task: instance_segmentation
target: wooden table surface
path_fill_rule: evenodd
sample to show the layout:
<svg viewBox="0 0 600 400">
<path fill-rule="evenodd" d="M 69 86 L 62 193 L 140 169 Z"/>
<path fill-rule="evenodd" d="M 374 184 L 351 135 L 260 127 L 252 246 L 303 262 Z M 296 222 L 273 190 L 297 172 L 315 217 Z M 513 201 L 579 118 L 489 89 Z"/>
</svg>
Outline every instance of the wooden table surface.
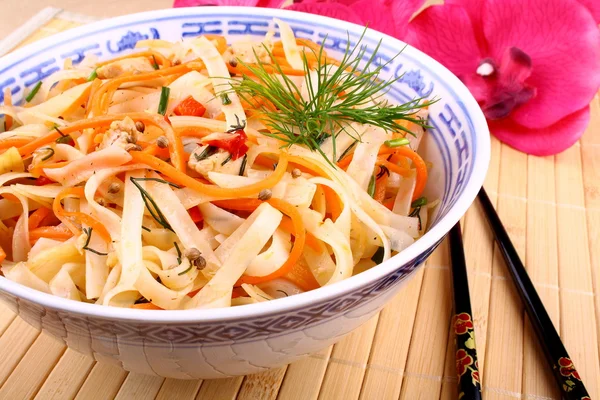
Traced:
<svg viewBox="0 0 600 400">
<path fill-rule="evenodd" d="M 53 0 L 50 2 L 43 0 L 0 0 L 0 39 L 6 36 L 17 29 L 32 17 L 46 7 L 50 6 L 64 9 L 65 10 L 98 18 L 105 18 L 138 12 L 168 8 L 172 7 L 173 0 L 104 0 L 100 1 L 78 0 Z"/>
</svg>

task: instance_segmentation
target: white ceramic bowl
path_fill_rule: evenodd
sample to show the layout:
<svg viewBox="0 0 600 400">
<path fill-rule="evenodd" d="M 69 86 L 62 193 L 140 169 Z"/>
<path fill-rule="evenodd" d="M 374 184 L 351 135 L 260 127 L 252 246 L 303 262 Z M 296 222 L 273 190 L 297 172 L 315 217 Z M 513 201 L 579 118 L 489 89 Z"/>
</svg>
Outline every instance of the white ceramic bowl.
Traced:
<svg viewBox="0 0 600 400">
<path fill-rule="evenodd" d="M 70 347 L 102 361 L 114 363 L 127 370 L 175 378 L 215 378 L 254 373 L 286 364 L 330 345 L 365 322 L 386 304 L 431 253 L 449 230 L 467 210 L 483 183 L 490 157 L 489 133 L 485 119 L 476 102 L 462 83 L 442 65 L 415 49 L 408 46 L 386 69 L 387 74 L 403 77 L 391 88 L 390 97 L 404 100 L 418 96 L 435 96 L 442 99 L 430 108 L 430 124 L 436 128 L 428 133 L 419 153 L 433 163 L 426 195 L 441 200 L 430 230 L 412 246 L 379 266 L 346 280 L 311 292 L 269 302 L 226 309 L 179 311 L 153 311 L 113 308 L 71 301 L 35 291 L 0 277 L 0 297 L 27 322 L 50 333 Z M 355 42 L 363 32 L 364 27 L 324 17 L 274 9 L 227 7 L 205 7 L 165 10 L 136 14 L 98 22 L 68 31 L 33 44 L 0 59 L 0 94 L 6 86 L 11 87 L 14 99 L 21 99 L 25 89 L 60 68 L 67 57 L 79 62 L 84 54 L 95 53 L 106 59 L 131 51 L 138 40 L 152 38 L 174 40 L 206 33 L 224 34 L 231 41 L 242 35 L 264 35 L 272 18 L 278 17 L 290 23 L 297 36 L 320 42 L 326 37 L 326 47 L 329 54 L 340 55 L 348 36 Z M 381 38 L 380 60 L 386 61 L 406 46 L 403 42 L 369 29 L 363 39 L 370 52 Z"/>
</svg>

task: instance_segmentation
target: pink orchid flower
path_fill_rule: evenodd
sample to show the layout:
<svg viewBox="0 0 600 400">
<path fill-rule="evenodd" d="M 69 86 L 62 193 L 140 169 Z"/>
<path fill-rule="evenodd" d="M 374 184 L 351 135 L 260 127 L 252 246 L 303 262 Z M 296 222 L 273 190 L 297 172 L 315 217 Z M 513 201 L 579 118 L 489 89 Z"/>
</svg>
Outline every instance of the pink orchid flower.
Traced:
<svg viewBox="0 0 600 400">
<path fill-rule="evenodd" d="M 584 132 L 590 117 L 589 103 L 600 87 L 600 32 L 591 12 L 598 11 L 598 0 L 587 0 L 589 9 L 574 0 L 446 0 L 445 5 L 428 7 L 411 22 L 405 40 L 441 62 L 464 82 L 478 101 L 487 118 L 491 132 L 502 141 L 519 150 L 536 155 L 547 155 L 559 153 L 574 144 Z"/>
<path fill-rule="evenodd" d="M 290 5 L 287 9 L 321 15 L 347 21 L 371 28 L 397 38 L 402 39 L 407 32 L 408 23 L 413 14 L 422 6 L 425 0 L 342 0 L 334 1 L 312 0 L 307 0 Z"/>
<path fill-rule="evenodd" d="M 173 6 L 174 7 L 182 7 L 205 6 L 240 6 L 257 7 L 276 8 L 280 8 L 286 0 L 175 0 Z"/>
</svg>

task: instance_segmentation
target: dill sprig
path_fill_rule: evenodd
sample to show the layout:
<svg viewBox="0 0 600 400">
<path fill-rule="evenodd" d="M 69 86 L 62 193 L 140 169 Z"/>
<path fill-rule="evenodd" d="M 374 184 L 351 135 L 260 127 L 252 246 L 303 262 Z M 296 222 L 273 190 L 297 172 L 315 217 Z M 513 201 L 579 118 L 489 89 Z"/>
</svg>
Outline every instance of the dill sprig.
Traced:
<svg viewBox="0 0 600 400">
<path fill-rule="evenodd" d="M 107 253 L 103 253 L 88 247 L 90 242 L 93 230 L 93 229 L 94 228 L 91 227 L 87 228 L 83 228 L 83 232 L 87 235 L 85 243 L 82 249 L 85 250 L 89 251 L 100 256 L 106 256 L 109 254 Z"/>
<path fill-rule="evenodd" d="M 367 46 L 361 44 L 364 33 L 352 49 L 349 36 L 345 52 L 338 66 L 330 63 L 324 53 L 323 44 L 318 50 L 312 50 L 316 58 L 316 65 L 311 66 L 304 52 L 303 63 L 308 93 L 307 99 L 303 98 L 300 88 L 288 77 L 267 48 L 273 63 L 265 64 L 258 59 L 257 64 L 246 64 L 242 60 L 237 61 L 245 66 L 252 76 L 244 75 L 241 81 L 232 83 L 233 90 L 243 99 L 253 104 L 260 98 L 259 107 L 265 118 L 265 122 L 272 132 L 261 132 L 283 141 L 289 146 L 296 144 L 303 145 L 322 154 L 331 164 L 337 160 L 336 137 L 343 131 L 360 142 L 360 134 L 351 127 L 351 123 L 369 124 L 383 129 L 388 132 L 403 131 L 411 135 L 413 133 L 402 125 L 402 121 L 409 121 L 426 128 L 426 122 L 416 115 L 419 109 L 427 107 L 434 102 L 419 97 L 400 105 L 390 104 L 385 98 L 386 94 L 401 77 L 386 80 L 380 77 L 382 71 L 395 57 L 383 64 L 377 65 L 376 60 L 381 41 L 377 45 L 370 57 L 366 56 Z M 320 147 L 323 141 L 332 136 L 333 160 L 329 160 Z M 273 68 L 277 74 L 270 73 Z"/>
<path fill-rule="evenodd" d="M 162 183 L 171 184 L 170 182 L 161 180 L 156 178 L 138 178 L 130 177 L 130 181 L 135 185 L 140 192 L 145 205 L 148 211 L 152 217 L 159 225 L 168 230 L 173 231 L 172 227 L 170 225 L 154 200 L 150 195 L 138 182 L 140 180 L 154 180 Z"/>
</svg>

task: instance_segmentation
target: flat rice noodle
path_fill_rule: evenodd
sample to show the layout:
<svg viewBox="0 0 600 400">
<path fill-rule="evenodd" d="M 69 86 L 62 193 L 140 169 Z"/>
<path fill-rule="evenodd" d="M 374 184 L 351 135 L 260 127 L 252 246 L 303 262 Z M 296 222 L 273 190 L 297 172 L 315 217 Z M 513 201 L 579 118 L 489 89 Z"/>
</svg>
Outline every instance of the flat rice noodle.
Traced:
<svg viewBox="0 0 600 400">
<path fill-rule="evenodd" d="M 121 147 L 117 146 L 110 146 L 110 147 L 91 153 L 83 157 L 73 161 L 63 167 L 51 169 L 46 167 L 43 172 L 51 179 L 62 184 L 64 186 L 73 186 L 90 178 L 94 175 L 107 168 L 117 167 L 123 165 L 131 160 L 131 155 Z"/>
<path fill-rule="evenodd" d="M 87 299 L 96 299 L 100 296 L 108 278 L 109 270 L 107 263 L 107 256 L 94 253 L 90 251 L 86 251 L 85 274 L 86 278 L 85 283 L 85 292 Z M 93 249 L 100 253 L 108 254 L 109 244 L 104 241 L 100 236 L 92 231 L 92 235 L 89 242 L 88 247 Z M 91 207 L 85 199 L 81 202 L 81 212 L 91 215 Z M 84 225 L 83 228 L 89 228 Z"/>
<path fill-rule="evenodd" d="M 72 106 L 74 102 L 78 100 L 91 84 L 91 82 L 87 82 L 69 89 L 54 97 L 38 105 L 28 108 L 24 108 L 18 113 L 18 117 L 22 124 L 24 125 L 44 122 L 43 116 L 51 119 L 45 119 L 47 121 L 52 121 L 59 120 L 61 127 L 66 122 L 58 118 L 60 116 Z"/>
<path fill-rule="evenodd" d="M 271 237 L 279 225 L 283 215 L 267 203 L 262 203 L 246 220 L 230 237 L 240 237 L 230 246 L 225 246 L 229 249 L 217 256 L 223 260 L 222 266 L 203 288 L 192 298 L 183 304 L 185 309 L 196 308 L 226 307 L 231 305 L 232 288 Z M 217 250 L 216 254 L 227 242 L 226 240 Z M 239 230 L 242 235 L 236 235 Z"/>
<path fill-rule="evenodd" d="M 120 173 L 142 169 L 146 167 L 140 164 L 128 166 L 103 169 L 92 175 L 86 183 L 84 189 L 85 198 L 90 209 L 90 215 L 96 219 L 102 222 L 109 233 L 113 241 L 119 241 L 121 238 L 121 217 L 109 209 L 100 205 L 95 199 L 95 195 L 102 183 L 107 181 L 111 177 Z M 137 188 L 133 188 L 137 191 Z"/>
<path fill-rule="evenodd" d="M 217 266 L 218 261 L 206 240 L 206 238 L 200 231 L 183 205 L 178 200 L 178 198 L 170 186 L 157 182 L 147 181 L 147 191 L 152 197 L 183 245 L 184 249 L 195 248 L 199 250 L 206 261 L 208 265 Z M 159 178 L 157 174 L 152 173 L 151 177 Z"/>
<path fill-rule="evenodd" d="M 131 171 L 126 173 L 124 185 L 124 191 L 125 195 L 124 199 L 123 218 L 121 224 L 121 239 L 116 245 L 117 250 L 121 266 L 121 273 L 117 285 L 104 296 L 103 305 L 110 305 L 113 298 L 127 291 L 124 297 L 118 298 L 117 301 L 124 305 L 129 303 L 131 299 L 137 296 L 136 282 L 141 271 L 147 269 L 143 263 L 142 242 L 142 225 L 145 206 L 140 192 L 131 180 L 131 178 L 145 178 L 147 174 L 143 171 Z M 138 184 L 143 188 L 147 182 L 139 180 Z"/>
<path fill-rule="evenodd" d="M 416 184 L 416 177 L 412 176 L 413 177 L 400 177 L 400 183 L 396 197 L 394 203 L 392 210 L 393 213 L 404 216 L 408 216 L 410 212 L 412 200 L 413 195 Z"/>
<path fill-rule="evenodd" d="M 28 268 L 37 276 L 45 282 L 49 282 L 58 272 L 64 264 L 72 262 L 77 263 L 85 263 L 85 257 L 79 250 L 76 245 L 76 239 L 73 238 L 47 250 L 40 253 L 33 257 L 30 257 L 27 263 Z"/>
<path fill-rule="evenodd" d="M 352 276 L 353 264 L 353 258 L 349 238 L 344 235 L 334 224 L 329 218 L 321 223 L 320 214 L 314 211 L 306 210 L 299 210 L 302 215 L 306 230 L 318 239 L 330 246 L 335 256 L 335 269 L 325 284 L 331 284 Z M 323 280 L 323 276 L 314 275 L 319 283 Z"/>
<path fill-rule="evenodd" d="M 277 270 L 286 262 L 289 257 L 292 245 L 290 234 L 279 229 L 277 229 L 273 235 L 270 245 L 253 259 L 246 270 L 245 275 L 254 276 L 266 276 Z"/>
<path fill-rule="evenodd" d="M 165 309 L 171 310 L 180 308 L 182 301 L 191 290 L 193 284 L 191 283 L 181 290 L 173 290 L 168 288 L 154 279 L 147 267 L 141 268 L 136 281 L 135 286 L 140 293 L 153 304 Z"/>
<path fill-rule="evenodd" d="M 372 176 L 380 147 L 389 137 L 382 128 L 369 127 L 361 136 L 362 141 L 356 145 L 353 158 L 347 169 L 347 173 L 358 185 L 364 191 L 366 191 Z"/>
<path fill-rule="evenodd" d="M 205 203 L 198 206 L 203 216 L 205 222 L 218 232 L 227 235 L 231 235 L 245 220 L 236 215 L 214 205 L 210 203 Z"/>
<path fill-rule="evenodd" d="M 50 292 L 54 295 L 60 297 L 77 301 L 81 301 L 80 293 L 68 272 L 62 267 L 57 274 L 50 280 L 49 284 Z"/>
<path fill-rule="evenodd" d="M 10 268 L 2 267 L 1 269 L 5 277 L 10 280 L 41 292 L 47 293 L 51 293 L 50 287 L 47 282 L 41 279 L 37 276 L 28 268 L 24 262 L 20 262 Z"/>
<path fill-rule="evenodd" d="M 223 58 L 212 42 L 205 37 L 199 37 L 198 39 L 189 42 L 192 50 L 200 57 L 204 64 L 212 81 L 216 96 L 220 96 L 221 93 L 227 93 L 231 103 L 227 105 L 222 104 L 221 109 L 226 118 L 227 127 L 237 126 L 239 124 L 245 124 L 246 116 L 238 96 L 232 89 L 230 81 L 230 74 Z"/>
<path fill-rule="evenodd" d="M 0 187 L 0 195 L 10 194 L 16 197 L 21 204 L 21 214 L 15 226 L 12 241 L 12 261 L 17 262 L 26 261 L 30 248 L 31 248 L 29 240 L 29 206 L 27 198 L 16 192 L 9 187 Z"/>
</svg>

